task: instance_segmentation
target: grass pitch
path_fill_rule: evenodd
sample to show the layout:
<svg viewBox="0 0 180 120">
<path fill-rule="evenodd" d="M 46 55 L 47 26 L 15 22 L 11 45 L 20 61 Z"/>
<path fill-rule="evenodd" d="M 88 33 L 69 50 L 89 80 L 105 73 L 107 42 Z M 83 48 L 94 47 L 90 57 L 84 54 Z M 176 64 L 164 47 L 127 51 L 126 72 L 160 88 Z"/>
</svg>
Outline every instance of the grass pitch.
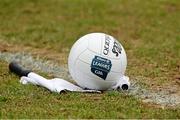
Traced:
<svg viewBox="0 0 180 120">
<path fill-rule="evenodd" d="M 180 0 L 174 0 L 113 0 L 109 1 L 101 0 L 44 0 L 0 0 L 0 52 L 20 52 L 24 51 L 28 53 L 32 53 L 35 57 L 39 57 L 45 60 L 52 60 L 60 65 L 67 64 L 67 56 L 70 48 L 77 39 L 83 35 L 92 32 L 104 32 L 113 36 L 119 40 L 123 45 L 127 53 L 128 59 L 127 75 L 141 83 L 145 88 L 160 91 L 164 91 L 170 94 L 176 94 L 180 96 L 180 82 L 179 84 L 180 76 L 180 26 Z M 101 94 L 88 94 L 76 93 L 58 94 L 49 92 L 45 89 L 30 85 L 26 86 L 21 85 L 18 81 L 18 77 L 8 72 L 8 63 L 0 59 L 0 118 L 180 118 L 180 110 L 178 106 L 172 107 L 158 105 L 154 103 L 145 103 L 136 97 L 114 91 Z M 48 77 L 47 73 L 41 73 Z M 142 79 L 135 79 L 137 78 L 144 78 Z"/>
</svg>

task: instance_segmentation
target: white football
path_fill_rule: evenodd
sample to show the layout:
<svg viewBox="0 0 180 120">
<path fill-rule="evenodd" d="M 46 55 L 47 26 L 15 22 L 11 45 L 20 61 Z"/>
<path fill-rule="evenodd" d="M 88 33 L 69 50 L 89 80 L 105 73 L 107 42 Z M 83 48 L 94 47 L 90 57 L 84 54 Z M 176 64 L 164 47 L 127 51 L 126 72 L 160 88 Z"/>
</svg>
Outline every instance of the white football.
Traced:
<svg viewBox="0 0 180 120">
<path fill-rule="evenodd" d="M 75 44 L 71 48 L 68 60 L 68 65 L 69 71 L 72 77 L 76 82 L 78 85 L 84 88 L 91 89 L 102 90 L 106 90 L 117 84 L 120 78 L 124 76 L 127 64 L 127 59 L 125 51 L 122 45 L 113 37 L 109 35 L 102 33 L 91 33 L 84 36 L 77 40 Z"/>
</svg>

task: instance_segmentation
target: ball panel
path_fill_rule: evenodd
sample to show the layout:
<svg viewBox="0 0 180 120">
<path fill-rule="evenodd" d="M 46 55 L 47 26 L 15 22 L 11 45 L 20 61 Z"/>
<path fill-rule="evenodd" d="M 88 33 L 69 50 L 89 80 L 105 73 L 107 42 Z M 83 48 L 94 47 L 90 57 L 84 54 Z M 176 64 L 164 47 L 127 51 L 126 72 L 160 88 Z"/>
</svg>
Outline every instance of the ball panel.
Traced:
<svg viewBox="0 0 180 120">
<path fill-rule="evenodd" d="M 124 75 L 126 70 L 127 64 L 127 58 L 126 53 L 123 47 L 122 46 L 122 51 L 120 57 L 120 59 L 119 59 L 121 62 L 121 67 L 119 68 L 120 70 L 118 71 L 122 71 L 120 72 Z"/>
<path fill-rule="evenodd" d="M 112 84 L 112 82 L 107 83 L 109 82 L 104 82 L 96 81 L 96 79 L 91 78 L 93 77 L 88 76 L 84 76 L 83 80 L 79 80 L 83 78 L 76 77 L 78 78 L 76 79 L 79 79 L 77 82 L 78 85 L 84 88 L 92 89 L 99 90 L 106 90 L 108 89 L 113 85 L 115 84 Z M 82 77 L 84 73 L 83 72 L 83 71 L 76 71 L 76 74 L 82 75 Z"/>
<path fill-rule="evenodd" d="M 112 83 L 116 83 L 120 78 L 121 76 L 122 78 L 123 74 L 119 74 L 121 73 L 111 71 L 107 76 L 106 81 L 111 81 Z"/>
<path fill-rule="evenodd" d="M 81 53 L 83 53 L 83 51 L 85 51 L 88 47 L 88 41 L 85 39 L 80 38 L 77 42 L 76 40 L 76 42 L 72 47 L 69 54 L 68 61 L 68 68 L 70 73 L 72 77 L 75 76 L 74 73 L 75 69 L 76 70 L 75 66 L 75 62 L 78 58 Z"/>
<path fill-rule="evenodd" d="M 89 36 L 88 40 L 89 44 L 88 45 L 88 49 L 96 53 L 97 54 L 101 54 L 102 45 L 101 47 L 102 43 L 102 42 L 104 34 L 100 33 L 94 33 L 92 34 L 88 34 Z"/>
<path fill-rule="evenodd" d="M 91 51 L 88 49 L 86 49 L 79 57 L 80 60 L 90 65 L 91 65 L 91 63 L 95 55 L 97 55 L 95 52 Z"/>
</svg>

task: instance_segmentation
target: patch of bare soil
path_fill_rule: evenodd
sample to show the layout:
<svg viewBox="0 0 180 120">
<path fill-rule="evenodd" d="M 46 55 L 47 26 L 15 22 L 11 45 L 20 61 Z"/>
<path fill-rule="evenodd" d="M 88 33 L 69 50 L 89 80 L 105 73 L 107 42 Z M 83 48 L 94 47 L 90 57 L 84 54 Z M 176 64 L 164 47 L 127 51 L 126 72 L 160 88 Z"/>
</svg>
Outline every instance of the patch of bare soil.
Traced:
<svg viewBox="0 0 180 120">
<path fill-rule="evenodd" d="M 67 60 L 69 51 L 69 48 L 62 48 L 62 52 L 58 52 L 50 49 L 45 49 L 33 48 L 28 46 L 18 45 L 13 45 L 0 40 L 0 52 L 9 52 L 13 53 L 20 52 L 29 53 L 33 56 L 40 57 L 43 59 L 51 60 L 56 62 L 60 64 L 67 64 Z"/>
</svg>

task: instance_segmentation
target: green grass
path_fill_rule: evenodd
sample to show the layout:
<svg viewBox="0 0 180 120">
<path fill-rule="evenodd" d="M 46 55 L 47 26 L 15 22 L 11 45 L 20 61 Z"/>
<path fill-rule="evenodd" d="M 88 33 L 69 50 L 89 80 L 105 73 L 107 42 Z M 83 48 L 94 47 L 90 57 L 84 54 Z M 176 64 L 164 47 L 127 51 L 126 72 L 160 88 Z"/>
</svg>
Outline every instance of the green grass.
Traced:
<svg viewBox="0 0 180 120">
<path fill-rule="evenodd" d="M 141 103 L 141 101 L 131 96 L 121 93 L 115 91 L 111 92 L 106 92 L 102 94 L 92 94 L 70 93 L 61 93 L 63 94 L 52 93 L 43 88 L 30 85 L 25 86 L 20 84 L 17 81 L 20 79 L 11 73 L 9 73 L 7 68 L 8 64 L 4 62 L 0 61 L 0 68 L 1 66 L 0 75 L 0 80 L 1 84 L 0 91 L 0 109 L 1 111 L 0 118 L 180 118 L 179 114 L 180 110 L 179 109 L 167 108 L 163 109 L 150 105 Z"/>
<path fill-rule="evenodd" d="M 126 50 L 128 58 L 128 63 L 127 74 L 132 78 L 138 76 L 142 76 L 146 79 L 141 82 L 150 86 L 152 82 L 159 86 L 166 86 L 168 84 L 174 85 L 174 81 L 178 81 L 175 76 L 179 75 L 180 57 L 180 0 L 93 0 L 10 0 L 0 0 L 0 42 L 4 42 L 16 46 L 20 44 L 25 47 L 31 47 L 31 49 L 45 50 L 58 53 L 63 52 L 62 48 L 67 48 L 69 49 L 76 40 L 83 35 L 92 32 L 104 32 L 110 34 L 121 41 Z M 122 93 L 111 92 L 100 94 L 89 94 L 71 93 L 59 95 L 60 94 L 53 94 L 44 89 L 29 85 L 25 86 L 19 84 L 17 77 L 8 72 L 7 65 L 4 61 L 0 61 L 0 118 L 180 118 L 179 114 L 180 114 L 179 108 L 174 109 L 170 108 L 161 109 L 152 105 L 145 104 L 132 96 L 129 96 Z"/>
</svg>

